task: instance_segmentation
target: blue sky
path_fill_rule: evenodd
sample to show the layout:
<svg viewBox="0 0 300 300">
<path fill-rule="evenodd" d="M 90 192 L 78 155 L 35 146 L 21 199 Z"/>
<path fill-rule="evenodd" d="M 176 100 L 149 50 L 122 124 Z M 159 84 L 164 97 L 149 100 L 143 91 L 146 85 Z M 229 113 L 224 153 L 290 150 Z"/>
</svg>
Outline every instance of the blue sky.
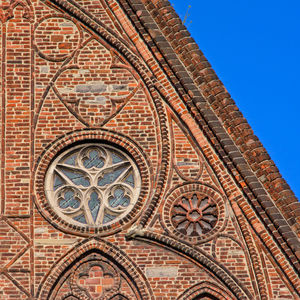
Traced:
<svg viewBox="0 0 300 300">
<path fill-rule="evenodd" d="M 300 57 L 300 0 L 283 1 L 257 0 L 217 0 L 213 1 L 193 0 L 170 0 L 178 14 L 183 20 L 189 4 L 191 6 L 186 23 L 188 29 L 220 78 L 240 109 L 259 138 L 284 177 L 300 200 L 300 93 L 299 89 Z"/>
</svg>

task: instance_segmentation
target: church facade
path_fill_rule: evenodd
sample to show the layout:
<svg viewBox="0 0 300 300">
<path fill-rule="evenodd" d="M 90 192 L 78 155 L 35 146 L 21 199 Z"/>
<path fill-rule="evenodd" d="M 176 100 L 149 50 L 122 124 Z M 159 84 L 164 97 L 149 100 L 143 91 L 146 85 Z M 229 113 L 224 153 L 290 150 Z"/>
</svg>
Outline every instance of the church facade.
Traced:
<svg viewBox="0 0 300 300">
<path fill-rule="evenodd" d="M 300 299 L 300 206 L 298 201 L 179 18 L 167 0 L 2 0 L 0 7 L 1 106 L 0 187 L 0 299 L 124 299 L 154 300 L 173 299 L 184 300 L 213 299 Z"/>
</svg>

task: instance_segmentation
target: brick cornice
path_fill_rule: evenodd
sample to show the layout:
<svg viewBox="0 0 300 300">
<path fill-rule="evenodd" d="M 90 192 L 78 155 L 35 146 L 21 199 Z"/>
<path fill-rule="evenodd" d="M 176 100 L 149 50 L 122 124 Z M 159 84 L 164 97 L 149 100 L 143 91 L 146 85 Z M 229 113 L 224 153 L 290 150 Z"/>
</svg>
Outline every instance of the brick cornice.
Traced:
<svg viewBox="0 0 300 300">
<path fill-rule="evenodd" d="M 140 21 L 151 35 L 151 31 L 160 30 L 165 34 L 166 40 L 152 33 L 152 38 L 164 57 L 177 78 L 175 85 L 182 87 L 186 93 L 192 96 L 192 101 L 186 101 L 192 113 L 196 107 L 199 117 L 206 121 L 202 126 L 202 129 L 210 129 L 214 136 L 212 142 L 215 148 L 229 169 L 238 171 L 246 187 L 242 187 L 252 206 L 261 216 L 266 225 L 271 231 L 278 230 L 299 259 L 300 253 L 300 244 L 295 232 L 299 233 L 299 215 L 300 204 L 280 174 L 278 170 L 257 138 L 220 81 L 205 58 L 168 1 L 157 1 L 153 2 L 142 0 L 147 8 L 141 12 L 138 0 L 129 0 L 131 6 L 139 16 Z M 265 172 L 266 184 L 259 180 Z M 281 190 L 282 198 L 277 199 L 278 190 Z M 249 140 L 256 141 L 254 149 L 252 143 L 249 147 Z M 149 19 L 150 14 L 155 20 L 152 24 Z M 299 263 L 297 257 L 293 261 L 298 267 Z M 288 258 L 292 254 L 285 248 Z M 285 195 L 290 195 L 288 205 Z M 272 168 L 266 168 L 266 164 L 272 166 Z M 280 246 L 284 247 L 282 242 L 278 242 Z M 178 58 L 185 64 L 183 66 Z M 202 120 L 198 119 L 200 126 Z M 283 200 L 285 204 L 280 205 Z M 275 181 L 268 178 L 275 178 Z M 237 134 L 234 130 L 239 130 Z"/>
<path fill-rule="evenodd" d="M 195 42 L 168 1 L 162 0 L 154 1 L 153 4 L 146 0 L 141 0 L 150 8 L 149 13 L 154 17 L 157 24 L 174 50 L 181 60 L 197 86 L 201 90 L 202 94 L 223 124 L 226 130 L 237 146 L 252 170 L 268 192 L 291 227 L 300 235 L 300 203 L 286 182 L 282 177 L 278 169 L 259 140 L 254 134 L 252 129 L 245 119 L 228 92 Z"/>
</svg>

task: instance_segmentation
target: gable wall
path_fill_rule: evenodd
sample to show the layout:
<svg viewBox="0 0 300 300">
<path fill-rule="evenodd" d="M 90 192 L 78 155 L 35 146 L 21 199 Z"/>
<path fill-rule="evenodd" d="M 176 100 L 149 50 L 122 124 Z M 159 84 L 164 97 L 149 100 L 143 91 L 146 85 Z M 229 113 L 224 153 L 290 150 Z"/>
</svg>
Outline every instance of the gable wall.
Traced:
<svg viewBox="0 0 300 300">
<path fill-rule="evenodd" d="M 0 260 L 4 267 L 0 276 L 0 294 L 3 299 L 19 299 L 57 297 L 97 298 L 104 294 L 112 296 L 120 292 L 125 299 L 192 299 L 203 292 L 222 299 L 283 299 L 295 299 L 299 282 L 294 268 L 239 188 L 233 174 L 227 168 L 216 152 L 209 136 L 203 132 L 201 122 L 186 104 L 191 95 L 185 93 L 181 85 L 174 85 L 174 74 L 151 39 L 161 34 L 154 25 L 148 36 L 138 22 L 134 26 L 131 21 L 142 15 L 144 7 L 129 19 L 123 11 L 131 9 L 126 1 L 76 1 L 82 6 L 71 16 L 65 12 L 66 7 L 57 8 L 49 2 L 27 1 L 2 2 L 1 45 L 1 122 L 1 235 Z M 137 162 L 142 182 L 141 195 L 129 217 L 99 230 L 64 221 L 49 204 L 45 190 L 45 175 L 51 162 L 67 148 L 87 142 L 99 141 L 122 148 Z M 217 215 L 208 214 L 213 221 L 204 225 L 199 221 L 199 229 L 180 230 L 172 220 L 179 202 L 196 194 L 199 200 L 209 197 L 213 201 L 209 209 L 217 208 Z M 97 267 L 107 269 L 115 278 L 109 282 L 77 281 L 77 270 L 91 265 L 91 261 Z M 76 15 L 77 11 L 97 20 L 82 23 Z M 62 5 L 69 2 L 59 1 Z"/>
</svg>

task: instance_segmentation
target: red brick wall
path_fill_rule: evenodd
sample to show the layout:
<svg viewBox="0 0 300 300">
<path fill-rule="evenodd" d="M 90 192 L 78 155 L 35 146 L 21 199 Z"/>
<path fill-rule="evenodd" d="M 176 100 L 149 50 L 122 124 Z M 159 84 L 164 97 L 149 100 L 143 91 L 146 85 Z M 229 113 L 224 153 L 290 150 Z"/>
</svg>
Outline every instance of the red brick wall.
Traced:
<svg viewBox="0 0 300 300">
<path fill-rule="evenodd" d="M 152 20 L 153 31 L 146 35 L 139 22 L 133 22 L 147 10 L 139 1 L 76 1 L 76 5 L 63 0 L 51 1 L 2 1 L 0 8 L 1 26 L 1 146 L 0 299 L 95 299 L 103 296 L 110 299 L 190 299 L 205 297 L 224 299 L 296 299 L 299 292 L 299 278 L 293 267 L 237 184 L 236 179 L 219 156 L 209 138 L 202 130 L 199 121 L 189 109 L 181 92 L 182 87 L 173 83 L 174 75 L 164 64 L 162 55 L 150 37 L 159 37 L 160 33 Z M 100 143 L 114 146 L 130 156 L 137 166 L 141 179 L 140 195 L 129 214 L 107 225 L 91 226 L 67 222 L 48 201 L 45 178 L 50 165 L 63 151 L 87 143 Z M 125 13 L 133 5 L 140 5 L 140 10 L 129 18 Z M 73 13 L 67 13 L 69 4 Z"/>
</svg>

